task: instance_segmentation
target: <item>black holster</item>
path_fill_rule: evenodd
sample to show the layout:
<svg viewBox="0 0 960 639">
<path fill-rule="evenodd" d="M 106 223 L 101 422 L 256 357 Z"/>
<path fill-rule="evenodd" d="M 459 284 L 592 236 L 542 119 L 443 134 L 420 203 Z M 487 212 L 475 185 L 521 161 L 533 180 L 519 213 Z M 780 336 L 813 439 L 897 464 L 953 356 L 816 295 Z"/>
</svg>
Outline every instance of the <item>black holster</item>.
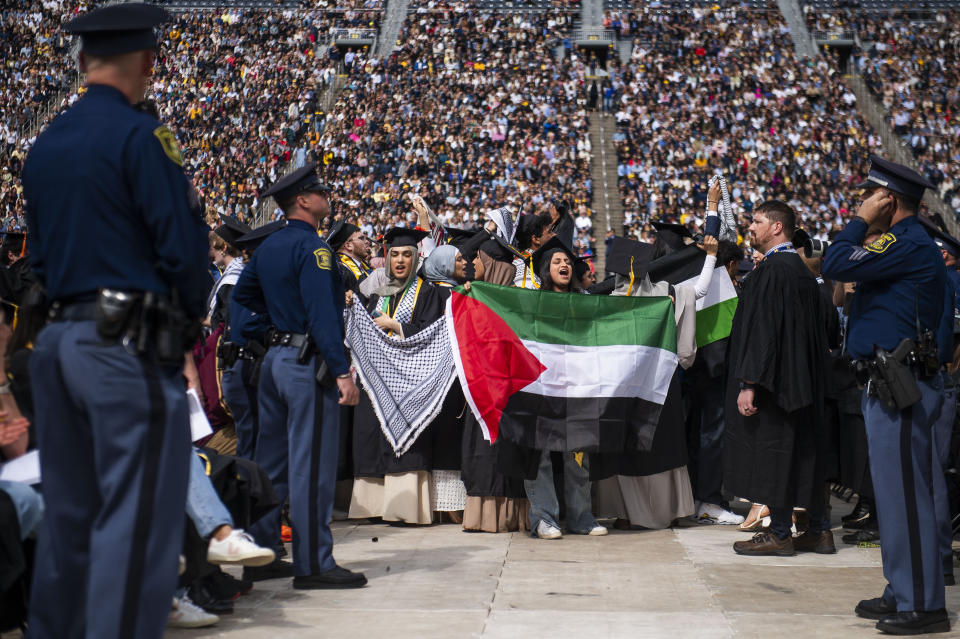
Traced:
<svg viewBox="0 0 960 639">
<path fill-rule="evenodd" d="M 869 396 L 879 398 L 889 409 L 901 411 L 917 403 L 923 397 L 917 381 L 916 364 L 916 343 L 910 339 L 904 339 L 893 351 L 889 352 L 877 347 L 873 358 L 869 360 L 859 360 L 854 363 L 854 371 L 860 385 L 866 384 Z"/>
</svg>

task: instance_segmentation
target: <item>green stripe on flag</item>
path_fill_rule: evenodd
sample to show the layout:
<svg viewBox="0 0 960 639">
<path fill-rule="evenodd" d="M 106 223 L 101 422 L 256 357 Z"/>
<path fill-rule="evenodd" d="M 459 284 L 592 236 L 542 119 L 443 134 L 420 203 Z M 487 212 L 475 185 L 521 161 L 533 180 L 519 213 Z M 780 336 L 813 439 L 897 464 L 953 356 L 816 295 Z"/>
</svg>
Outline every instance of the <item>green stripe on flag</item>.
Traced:
<svg viewBox="0 0 960 639">
<path fill-rule="evenodd" d="M 709 306 L 697 311 L 696 322 L 696 340 L 698 348 L 730 336 L 732 320 L 737 307 L 738 298 L 734 297 Z"/>
<path fill-rule="evenodd" d="M 641 345 L 676 352 L 676 328 L 672 303 L 668 297 L 617 297 L 594 295 L 559 293 L 500 286 L 474 281 L 468 294 L 460 286 L 456 290 L 484 304 L 505 321 L 521 340 L 550 344 L 585 346 Z"/>
</svg>

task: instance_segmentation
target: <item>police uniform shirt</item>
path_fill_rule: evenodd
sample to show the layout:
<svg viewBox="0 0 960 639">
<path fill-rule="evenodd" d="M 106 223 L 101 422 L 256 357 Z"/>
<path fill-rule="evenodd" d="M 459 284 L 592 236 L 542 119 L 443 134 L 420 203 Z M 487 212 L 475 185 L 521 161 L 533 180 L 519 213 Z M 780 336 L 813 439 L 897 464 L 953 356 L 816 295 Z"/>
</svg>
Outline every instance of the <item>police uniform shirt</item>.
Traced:
<svg viewBox="0 0 960 639">
<path fill-rule="evenodd" d="M 208 235 L 196 202 L 190 202 L 188 181 L 183 172 L 181 155 L 172 133 L 154 118 L 133 108 L 122 92 L 106 85 L 92 85 L 78 103 L 56 118 L 37 139 L 24 165 L 23 178 L 32 243 L 29 259 L 52 301 L 92 299 L 100 287 L 168 294 L 175 291 L 184 310 L 192 317 L 204 317 L 211 282 L 206 273 L 208 258 Z"/>
<path fill-rule="evenodd" d="M 893 226 L 876 241 L 864 247 L 862 243 L 868 228 L 867 223 L 860 218 L 852 219 L 827 251 L 822 269 L 824 276 L 837 281 L 858 282 L 851 306 L 847 335 L 847 350 L 854 359 L 873 356 L 875 345 L 890 352 L 905 338 L 915 339 L 917 335 L 917 315 L 922 328 L 939 332 L 944 312 L 945 292 L 947 285 L 947 271 L 938 248 L 924 230 L 915 215 L 909 216 Z M 949 345 L 939 344 L 942 362 L 951 361 Z"/>
<path fill-rule="evenodd" d="M 249 340 L 255 340 L 263 344 L 265 340 L 265 336 L 270 327 L 269 317 L 263 313 L 256 313 L 248 309 L 241 304 L 231 295 L 230 303 L 229 324 L 227 339 L 242 348 L 246 347 Z"/>
<path fill-rule="evenodd" d="M 235 300 L 253 312 L 269 314 L 274 327 L 281 333 L 311 334 L 331 372 L 335 375 L 346 374 L 349 370 L 343 346 L 344 333 L 342 318 L 345 303 L 343 286 L 333 252 L 310 224 L 300 220 L 290 220 L 286 226 L 269 236 L 256 251 L 241 274 L 233 294 Z"/>
</svg>

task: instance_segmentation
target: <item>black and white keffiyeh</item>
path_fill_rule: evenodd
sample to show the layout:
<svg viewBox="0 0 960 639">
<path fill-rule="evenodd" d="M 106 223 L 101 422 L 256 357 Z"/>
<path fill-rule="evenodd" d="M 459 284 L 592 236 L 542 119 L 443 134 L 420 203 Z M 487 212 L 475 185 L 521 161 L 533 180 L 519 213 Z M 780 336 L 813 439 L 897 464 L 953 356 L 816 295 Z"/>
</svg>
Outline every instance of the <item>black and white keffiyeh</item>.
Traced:
<svg viewBox="0 0 960 639">
<path fill-rule="evenodd" d="M 718 209 L 718 213 L 720 221 L 720 231 L 718 235 L 718 239 L 727 241 L 736 242 L 738 234 L 737 231 L 736 221 L 732 211 L 728 185 L 724 176 L 714 176 L 711 177 L 708 183 L 708 188 L 712 187 L 718 181 L 721 189 L 721 201 Z M 708 208 L 706 215 L 709 216 L 710 212 Z"/>
<path fill-rule="evenodd" d="M 509 244 L 513 243 L 517 228 L 516 220 L 510 207 L 505 206 L 495 209 L 488 210 L 485 215 L 486 218 L 493 221 L 497 225 L 497 230 L 496 234 L 504 241 Z"/>
<path fill-rule="evenodd" d="M 361 305 L 355 303 L 346 309 L 346 343 L 352 352 L 354 363 L 380 423 L 382 432 L 398 457 L 409 449 L 423 430 L 439 414 L 444 400 L 455 378 L 454 360 L 445 316 L 414 335 L 403 339 L 387 336 L 373 321 Z"/>
</svg>

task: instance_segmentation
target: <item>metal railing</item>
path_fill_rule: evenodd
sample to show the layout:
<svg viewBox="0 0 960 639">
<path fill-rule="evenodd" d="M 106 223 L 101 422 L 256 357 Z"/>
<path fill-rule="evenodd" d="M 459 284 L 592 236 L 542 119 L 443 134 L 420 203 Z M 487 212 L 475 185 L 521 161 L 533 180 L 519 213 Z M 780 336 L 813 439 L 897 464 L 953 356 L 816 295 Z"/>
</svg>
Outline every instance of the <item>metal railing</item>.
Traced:
<svg viewBox="0 0 960 639">
<path fill-rule="evenodd" d="M 339 41 L 367 40 L 371 42 L 375 42 L 377 37 L 377 29 L 367 28 L 338 28 L 331 31 L 330 37 L 334 42 Z"/>
<path fill-rule="evenodd" d="M 586 44 L 612 44 L 617 40 L 615 31 L 611 29 L 595 28 L 579 28 L 571 31 L 571 41 L 575 44 L 579 45 Z"/>
</svg>

